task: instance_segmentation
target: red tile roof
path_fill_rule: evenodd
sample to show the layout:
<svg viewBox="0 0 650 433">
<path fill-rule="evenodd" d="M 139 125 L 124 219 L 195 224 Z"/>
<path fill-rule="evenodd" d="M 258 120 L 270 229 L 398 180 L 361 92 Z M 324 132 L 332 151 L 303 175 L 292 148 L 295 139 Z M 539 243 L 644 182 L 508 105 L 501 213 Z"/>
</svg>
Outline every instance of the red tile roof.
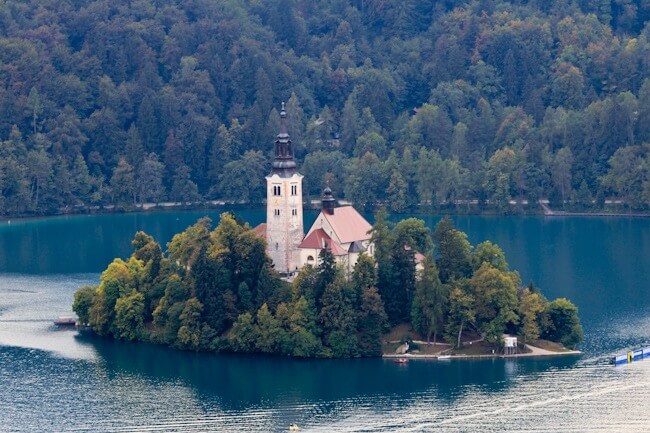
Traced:
<svg viewBox="0 0 650 433">
<path fill-rule="evenodd" d="M 368 233 L 373 227 L 351 206 L 336 207 L 332 215 L 326 212 L 322 212 L 341 242 L 342 243 L 348 243 L 361 240 L 369 240 L 372 236 Z"/>
<path fill-rule="evenodd" d="M 306 237 L 299 246 L 299 248 L 307 248 L 322 249 L 326 244 L 326 240 L 331 240 L 331 239 L 324 230 L 319 228 L 320 229 L 315 230 Z"/>
<path fill-rule="evenodd" d="M 338 256 L 347 255 L 347 252 L 339 245 L 330 238 L 324 230 L 319 228 L 320 229 L 315 230 L 306 237 L 299 246 L 299 248 L 304 248 L 321 249 L 326 247 L 331 251 L 333 255 Z"/>
<path fill-rule="evenodd" d="M 266 239 L 267 224 L 265 223 L 261 223 L 253 229 L 254 233 L 259 237 Z"/>
</svg>

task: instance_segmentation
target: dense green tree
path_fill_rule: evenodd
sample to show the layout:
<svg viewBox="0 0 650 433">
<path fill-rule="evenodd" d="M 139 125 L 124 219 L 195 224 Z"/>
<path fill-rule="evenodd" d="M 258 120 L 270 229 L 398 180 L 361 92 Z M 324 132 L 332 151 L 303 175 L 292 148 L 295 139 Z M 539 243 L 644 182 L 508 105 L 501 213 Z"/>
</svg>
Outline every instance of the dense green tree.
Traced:
<svg viewBox="0 0 650 433">
<path fill-rule="evenodd" d="M 428 343 L 433 335 L 434 344 L 436 343 L 438 332 L 443 331 L 442 327 L 445 322 L 445 316 L 448 299 L 448 290 L 440 281 L 435 263 L 432 257 L 427 255 L 422 263 L 422 267 L 415 285 L 415 293 L 413 299 L 411 313 L 411 322 L 416 330 L 422 334 L 427 336 Z"/>
<path fill-rule="evenodd" d="M 383 190 L 386 184 L 386 177 L 380 160 L 375 153 L 367 152 L 362 157 L 351 160 L 347 168 L 347 175 L 345 183 L 345 193 L 346 197 L 353 201 L 358 208 L 363 209 L 367 208 L 376 203 L 379 197 L 383 196 Z"/>
<path fill-rule="evenodd" d="M 227 315 L 225 299 L 226 290 L 230 287 L 230 276 L 228 268 L 222 264 L 222 257 L 215 259 L 208 256 L 207 241 L 200 249 L 196 258 L 191 265 L 191 275 L 193 282 L 194 294 L 197 300 L 202 306 L 201 310 L 203 319 L 214 329 L 221 331 L 227 327 Z"/>
<path fill-rule="evenodd" d="M 322 327 L 324 336 L 324 341 L 334 357 L 351 357 L 357 355 L 356 325 L 356 318 L 351 301 L 346 294 L 344 290 L 344 283 L 340 277 L 328 285 L 323 293 L 321 302 L 322 306 L 320 310 L 319 321 Z"/>
<path fill-rule="evenodd" d="M 546 327 L 542 332 L 542 336 L 553 341 L 558 341 L 567 347 L 574 348 L 583 338 L 583 330 L 578 317 L 578 308 L 565 298 L 559 298 L 549 303 L 544 311 Z"/>
<path fill-rule="evenodd" d="M 552 170 L 552 175 L 553 181 L 557 189 L 560 191 L 562 200 L 563 207 L 567 196 L 571 188 L 571 168 L 573 161 L 573 157 L 570 149 L 565 147 L 561 149 L 557 152 L 553 161 Z"/>
<path fill-rule="evenodd" d="M 327 247 L 320 250 L 318 261 L 317 274 L 314 284 L 313 291 L 314 302 L 319 306 L 322 306 L 322 297 L 327 287 L 333 283 L 334 283 L 337 277 L 337 272 L 335 259 L 331 251 Z"/>
<path fill-rule="evenodd" d="M 547 303 L 546 299 L 540 294 L 532 291 L 527 288 L 525 288 L 520 291 L 519 298 L 519 314 L 521 318 L 521 327 L 520 334 L 522 335 L 524 343 L 536 341 L 541 334 L 541 329 L 540 325 L 541 321 L 541 315 L 544 311 Z"/>
<path fill-rule="evenodd" d="M 99 287 L 83 287 L 76 292 L 73 307 L 82 323 L 86 323 L 98 334 L 126 340 L 150 341 L 190 350 L 256 352 L 304 357 L 341 357 L 376 356 L 382 353 L 382 339 L 388 323 L 395 325 L 410 322 L 417 331 L 436 341 L 439 333 L 458 346 L 468 327 L 481 333 L 487 342 L 498 345 L 503 332 L 518 333 L 527 342 L 541 336 L 574 345 L 582 339 L 576 308 L 564 299 L 550 304 L 533 288 L 522 289 L 518 273 L 508 271 L 508 265 L 498 246 L 485 242 L 472 254 L 463 232 L 452 233 L 452 239 L 466 261 L 467 275 L 452 277 L 447 284 L 442 284 L 432 253 L 430 233 L 422 220 L 405 219 L 390 229 L 385 211 L 381 211 L 371 235 L 376 259 L 361 253 L 349 279 L 345 277 L 329 249 L 322 249 L 317 268 L 305 265 L 291 284 L 282 281 L 272 269 L 263 240 L 256 236 L 251 228 L 229 213 L 222 214 L 218 226 L 211 232 L 211 220 L 204 218 L 173 237 L 164 253 L 152 237 L 143 232 L 137 232 L 132 242 L 133 253 L 128 260 L 115 259 L 102 274 Z M 443 221 L 448 232 L 456 231 L 450 223 Z M 424 255 L 416 270 L 416 253 Z"/>
<path fill-rule="evenodd" d="M 473 296 L 476 301 L 475 311 L 477 324 L 485 336 L 486 341 L 493 343 L 501 342 L 501 337 L 508 328 L 518 324 L 517 305 L 517 292 L 518 282 L 513 274 L 501 271 L 484 262 L 481 266 L 473 275 L 469 282 Z"/>
<path fill-rule="evenodd" d="M 648 183 L 650 173 L 647 168 L 650 152 L 648 152 L 650 146 L 647 145 L 643 146 L 634 146 L 622 148 L 616 151 L 609 161 L 610 168 L 606 176 L 603 177 L 603 185 L 610 188 L 625 201 L 629 209 L 642 207 L 644 203 L 643 189 L 644 185 Z"/>
<path fill-rule="evenodd" d="M 90 309 L 93 303 L 94 298 L 97 288 L 92 286 L 85 286 L 80 288 L 75 292 L 74 297 L 74 301 L 72 307 L 73 311 L 77 314 L 80 324 L 85 325 L 89 323 L 90 319 Z"/>
<path fill-rule="evenodd" d="M 230 162 L 224 166 L 223 171 L 220 177 L 220 184 L 219 189 L 223 197 L 229 200 L 237 202 L 241 201 L 248 202 L 259 202 L 263 195 L 263 179 L 265 175 L 265 166 L 263 154 L 259 151 L 247 151 L 240 160 Z"/>
<path fill-rule="evenodd" d="M 466 234 L 455 229 L 452 220 L 445 216 L 436 226 L 433 235 L 433 239 L 438 256 L 436 261 L 440 274 L 440 278 L 443 283 L 453 279 L 458 279 L 466 277 L 470 275 L 471 267 L 471 246 L 467 240 Z"/>
<path fill-rule="evenodd" d="M 135 204 L 136 200 L 136 193 L 135 176 L 133 168 L 126 160 L 125 158 L 121 158 L 117 166 L 116 166 L 110 181 L 114 203 L 119 204 Z"/>
<path fill-rule="evenodd" d="M 425 224 L 423 220 L 415 218 L 408 218 L 402 220 L 396 224 L 393 230 L 393 234 L 395 238 L 396 245 L 401 244 L 421 253 L 427 253 L 433 248 L 430 230 Z"/>
<path fill-rule="evenodd" d="M 387 321 L 387 317 L 384 308 L 380 295 L 374 287 L 370 287 L 363 290 L 361 301 L 361 307 L 359 312 L 358 327 L 358 348 L 360 356 L 379 356 L 382 352 L 381 339 L 383 329 Z"/>
<path fill-rule="evenodd" d="M 323 151 L 316 151 L 307 155 L 301 168 L 300 172 L 305 176 L 303 186 L 303 191 L 305 194 L 319 196 L 325 186 L 329 186 L 335 192 L 342 191 L 345 175 L 344 173 L 345 155 L 338 151 L 327 152 Z"/>
<path fill-rule="evenodd" d="M 37 151 L 33 150 L 28 153 L 26 162 L 26 166 L 29 172 L 32 174 L 30 187 L 33 205 L 37 208 L 43 191 L 47 191 L 51 186 L 52 178 L 54 174 L 51 160 L 47 153 L 43 150 Z"/>
<path fill-rule="evenodd" d="M 256 335 L 255 346 L 257 350 L 263 353 L 277 353 L 279 344 L 280 323 L 270 312 L 267 305 L 263 304 L 257 312 L 256 317 L 256 326 L 257 330 Z"/>
<path fill-rule="evenodd" d="M 407 184 L 403 177 L 398 170 L 393 170 L 389 182 L 386 192 L 388 196 L 389 206 L 390 209 L 395 212 L 400 212 L 405 209 L 406 205 Z"/>
<path fill-rule="evenodd" d="M 238 317 L 227 337 L 231 348 L 235 351 L 242 352 L 251 352 L 255 346 L 255 341 L 257 337 L 256 330 L 251 313 L 247 312 Z"/>
<path fill-rule="evenodd" d="M 207 217 L 203 217 L 193 225 L 189 227 L 184 231 L 173 236 L 172 240 L 167 245 L 167 252 L 170 260 L 184 270 L 192 268 L 200 253 L 207 249 L 210 234 L 211 220 Z"/>
<path fill-rule="evenodd" d="M 377 275 L 376 262 L 374 258 L 364 253 L 359 255 L 351 276 L 351 284 L 354 290 L 356 291 L 358 300 L 359 301 L 364 290 L 372 287 L 376 287 L 377 283 Z"/>
<path fill-rule="evenodd" d="M 447 341 L 453 344 L 456 348 L 461 348 L 461 339 L 463 331 L 468 323 L 472 323 L 475 319 L 475 314 L 474 310 L 475 300 L 470 294 L 466 293 L 460 288 L 456 287 L 450 292 L 449 299 L 449 320 L 445 329 L 445 337 Z"/>
<path fill-rule="evenodd" d="M 129 295 L 121 297 L 115 302 L 115 314 L 114 325 L 116 332 L 115 334 L 118 338 L 132 341 L 140 338 L 143 331 L 144 323 L 144 296 L 134 289 Z"/>
<path fill-rule="evenodd" d="M 506 261 L 504 253 L 499 246 L 489 241 L 484 241 L 476 246 L 475 250 L 472 253 L 471 262 L 473 271 L 476 272 L 481 267 L 483 263 L 487 263 L 499 271 L 506 272 L 508 271 L 508 264 Z"/>
<path fill-rule="evenodd" d="M 201 199 L 196 183 L 192 181 L 189 168 L 185 165 L 181 165 L 176 168 L 170 193 L 170 198 L 175 201 L 178 201 L 182 203 L 191 203 Z"/>
<path fill-rule="evenodd" d="M 0 44 L 1 72 L 8 78 L 0 99 L 0 144 L 14 146 L 11 152 L 0 149 L 5 165 L 1 210 L 5 215 L 56 213 L 66 206 L 115 204 L 110 179 L 124 157 L 139 178 L 146 154 L 156 153 L 164 165 L 163 187 L 171 192 L 177 168 L 186 165 L 199 196 L 257 203 L 264 197 L 263 176 L 267 173 L 273 139 L 277 131 L 279 102 L 286 101 L 287 121 L 299 163 L 305 163 L 306 191 L 315 196 L 326 183 L 355 204 L 368 209 L 382 201 L 401 209 L 403 187 L 396 179 L 386 195 L 396 165 L 382 163 L 393 149 L 406 187 L 405 206 L 421 204 L 475 211 L 474 201 L 503 213 L 511 211 L 508 200 L 517 198 L 517 211 L 538 210 L 528 202 L 556 197 L 577 208 L 572 192 L 585 181 L 592 194 L 612 187 L 602 183 L 610 158 L 620 149 L 649 142 L 647 5 L 637 0 L 585 1 L 563 4 L 536 2 L 357 1 L 343 7 L 337 2 L 246 2 L 215 8 L 196 1 L 172 6 L 147 2 L 144 15 L 140 6 L 107 9 L 98 1 L 75 3 L 65 10 L 31 0 L 19 3 L 9 0 Z M 71 165 L 81 155 L 94 181 L 85 183 Z M 306 159 L 314 152 L 330 153 L 326 168 Z M 513 164 L 504 166 L 491 160 L 495 155 L 506 156 L 514 151 Z M 45 158 L 30 152 L 47 154 L 53 171 L 49 177 Z M 631 208 L 647 211 L 648 202 L 637 202 Z M 262 153 L 246 162 L 246 151 Z M 565 160 L 562 149 L 569 149 L 574 159 Z M 427 152 L 417 159 L 412 155 L 422 148 Z M 138 28 L 136 36 L 122 30 Z M 136 187 L 136 202 L 144 190 Z"/>
<path fill-rule="evenodd" d="M 144 156 L 141 164 L 139 168 L 135 182 L 138 196 L 141 202 L 146 202 L 151 201 L 155 203 L 159 202 L 165 195 L 165 189 L 163 183 L 164 166 L 159 160 L 158 156 L 153 152 Z"/>
<path fill-rule="evenodd" d="M 201 348 L 201 333 L 202 329 L 201 324 L 201 318 L 203 310 L 203 305 L 197 298 L 191 298 L 187 300 L 179 317 L 181 326 L 178 330 L 178 337 L 176 340 L 176 344 L 183 348 L 197 350 Z"/>
<path fill-rule="evenodd" d="M 321 352 L 322 344 L 315 333 L 317 327 L 315 311 L 306 298 L 301 296 L 294 302 L 290 311 L 289 322 L 289 329 L 291 332 L 291 355 L 298 357 L 312 357 L 316 356 Z"/>
<path fill-rule="evenodd" d="M 71 173 L 72 180 L 73 184 L 72 189 L 73 194 L 77 199 L 83 203 L 89 202 L 90 197 L 90 193 L 92 189 L 92 180 L 86 162 L 81 154 L 77 154 L 75 158 Z"/>
</svg>

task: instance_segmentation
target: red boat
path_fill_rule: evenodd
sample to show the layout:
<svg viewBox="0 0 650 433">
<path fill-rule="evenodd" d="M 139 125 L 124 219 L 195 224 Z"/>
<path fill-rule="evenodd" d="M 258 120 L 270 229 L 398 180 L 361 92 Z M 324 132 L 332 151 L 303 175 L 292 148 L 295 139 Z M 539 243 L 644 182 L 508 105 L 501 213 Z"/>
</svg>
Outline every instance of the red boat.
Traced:
<svg viewBox="0 0 650 433">
<path fill-rule="evenodd" d="M 397 364 L 408 364 L 408 359 L 404 358 L 397 358 L 399 359 L 394 359 L 393 362 Z"/>
</svg>

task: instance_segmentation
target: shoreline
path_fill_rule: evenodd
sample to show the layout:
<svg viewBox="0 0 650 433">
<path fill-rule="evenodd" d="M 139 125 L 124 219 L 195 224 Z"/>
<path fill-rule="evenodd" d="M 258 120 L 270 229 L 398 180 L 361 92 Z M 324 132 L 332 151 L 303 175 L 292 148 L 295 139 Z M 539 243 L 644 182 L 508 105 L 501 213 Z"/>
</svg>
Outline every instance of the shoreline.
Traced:
<svg viewBox="0 0 650 433">
<path fill-rule="evenodd" d="M 573 356 L 583 355 L 581 351 L 570 351 L 568 352 L 556 352 L 540 354 L 530 353 L 515 354 L 511 355 L 495 354 L 471 355 L 442 355 L 443 359 L 439 359 L 441 355 L 415 354 L 407 354 L 403 355 L 393 354 L 383 354 L 382 359 L 397 359 L 420 360 L 453 360 L 492 359 L 533 358 L 574 355 Z"/>
<path fill-rule="evenodd" d="M 39 214 L 26 214 L 0 217 L 0 222 L 9 222 L 17 220 L 44 219 L 71 216 L 126 214 L 155 213 L 174 211 L 194 211 L 236 208 L 253 209 L 265 207 L 265 203 L 237 203 L 220 200 L 205 200 L 207 201 L 189 203 L 177 202 L 145 203 L 126 207 L 113 205 L 81 206 L 76 206 L 60 208 L 55 212 Z M 536 217 L 584 217 L 588 218 L 597 217 L 628 218 L 650 218 L 650 213 L 638 212 L 626 213 L 614 210 L 610 212 L 599 210 L 591 212 L 556 211 L 544 206 L 537 209 L 530 209 L 504 214 L 500 214 L 491 209 L 483 210 L 475 209 L 463 212 L 446 208 L 432 209 L 425 206 L 407 210 L 394 215 L 423 215 L 434 216 L 439 215 L 462 216 Z M 308 209 L 318 210 L 319 208 L 314 200 L 304 202 L 303 206 Z M 342 204 L 349 205 L 353 204 L 341 199 Z"/>
<path fill-rule="evenodd" d="M 500 358 L 504 359 L 519 358 L 531 358 L 561 356 L 578 356 L 583 354 L 578 350 L 571 350 L 559 352 L 551 351 L 527 344 L 526 347 L 532 352 L 514 354 L 508 355 L 496 353 L 492 354 L 476 354 L 472 355 L 460 354 L 447 354 L 443 355 L 439 354 L 417 354 L 413 353 L 401 354 L 383 354 L 381 358 L 388 359 L 401 359 L 442 360 L 455 360 L 459 359 L 463 360 L 482 359 L 496 359 Z"/>
</svg>

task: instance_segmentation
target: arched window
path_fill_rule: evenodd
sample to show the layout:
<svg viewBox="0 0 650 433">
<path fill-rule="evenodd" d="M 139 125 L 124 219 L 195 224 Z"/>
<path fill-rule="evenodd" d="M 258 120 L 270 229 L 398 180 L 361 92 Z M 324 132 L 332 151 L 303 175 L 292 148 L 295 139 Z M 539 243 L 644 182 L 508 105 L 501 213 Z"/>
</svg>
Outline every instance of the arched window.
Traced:
<svg viewBox="0 0 650 433">
<path fill-rule="evenodd" d="M 307 257 L 307 261 L 308 263 L 312 263 L 314 261 L 314 257 L 310 255 Z"/>
<path fill-rule="evenodd" d="M 275 245 L 275 250 L 278 251 L 279 249 L 279 243 L 276 242 Z"/>
</svg>

